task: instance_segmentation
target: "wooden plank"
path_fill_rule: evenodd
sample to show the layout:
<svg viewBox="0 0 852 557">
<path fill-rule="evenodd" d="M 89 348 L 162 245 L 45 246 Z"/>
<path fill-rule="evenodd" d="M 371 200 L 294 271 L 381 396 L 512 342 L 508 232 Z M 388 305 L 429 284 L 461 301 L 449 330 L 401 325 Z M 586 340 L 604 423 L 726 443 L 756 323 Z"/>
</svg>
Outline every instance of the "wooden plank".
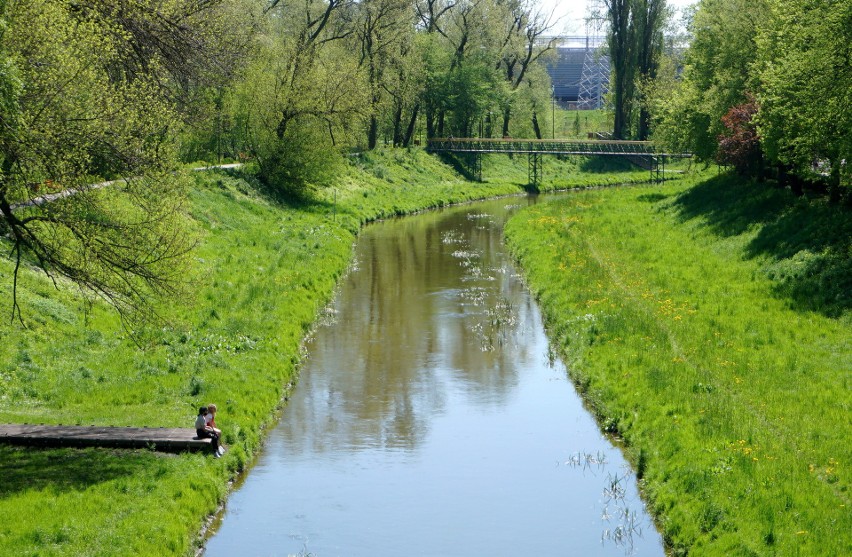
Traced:
<svg viewBox="0 0 852 557">
<path fill-rule="evenodd" d="M 210 449 L 211 442 L 209 438 L 198 439 L 195 429 L 183 428 L 108 427 L 89 426 L 14 424 L 0 425 L 0 443 L 5 443 L 23 445 L 92 447 L 150 448 L 160 451 L 173 452 L 187 450 L 201 450 Z"/>
</svg>

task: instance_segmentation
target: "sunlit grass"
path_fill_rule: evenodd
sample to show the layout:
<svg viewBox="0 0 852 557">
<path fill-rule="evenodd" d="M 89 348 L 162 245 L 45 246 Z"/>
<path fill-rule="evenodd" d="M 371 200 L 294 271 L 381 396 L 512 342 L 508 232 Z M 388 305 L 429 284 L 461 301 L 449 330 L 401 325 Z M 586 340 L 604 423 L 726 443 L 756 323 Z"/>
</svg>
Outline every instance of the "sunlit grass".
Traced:
<svg viewBox="0 0 852 557">
<path fill-rule="evenodd" d="M 818 304 L 805 304 L 796 281 L 820 281 L 810 272 L 780 279 L 771 270 L 818 244 L 827 261 L 811 268 L 832 275 L 849 263 L 849 225 L 840 208 L 826 211 L 819 200 L 806 207 L 779 190 L 722 177 L 709 179 L 689 188 L 683 185 L 581 193 L 562 201 L 530 208 L 508 223 L 507 237 L 540 300 L 551 336 L 564 356 L 572 376 L 593 407 L 603 428 L 623 437 L 635 466 L 641 464 L 644 489 L 663 533 L 674 551 L 710 555 L 841 555 L 852 545 L 848 440 L 852 373 L 849 292 L 826 283 L 832 295 Z M 791 240 L 804 224 L 817 232 L 790 251 L 790 242 L 766 243 L 768 234 Z M 733 202 L 727 207 L 719 201 L 730 196 Z M 725 225 L 726 219 L 734 219 L 739 226 Z M 741 207 L 758 198 L 748 211 Z"/>
</svg>

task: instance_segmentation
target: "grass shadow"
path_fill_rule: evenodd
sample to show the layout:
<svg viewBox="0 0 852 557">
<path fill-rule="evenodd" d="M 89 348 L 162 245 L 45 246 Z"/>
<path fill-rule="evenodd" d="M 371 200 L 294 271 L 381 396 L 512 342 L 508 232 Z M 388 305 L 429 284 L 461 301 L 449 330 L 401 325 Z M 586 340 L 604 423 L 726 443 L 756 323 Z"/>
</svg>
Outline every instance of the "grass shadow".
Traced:
<svg viewBox="0 0 852 557">
<path fill-rule="evenodd" d="M 311 213 L 327 214 L 335 208 L 333 202 L 316 198 L 312 189 L 306 188 L 297 193 L 291 192 L 267 183 L 258 177 L 256 169 L 244 167 L 217 169 L 211 171 L 233 179 L 248 185 L 259 195 L 267 201 L 274 205 Z M 236 187 L 240 190 L 247 186 L 237 183 Z M 241 193 L 248 193 L 246 190 Z"/>
<path fill-rule="evenodd" d="M 478 181 L 479 178 L 472 170 L 474 166 L 473 159 L 476 155 L 473 153 L 460 153 L 440 152 L 438 154 L 439 160 L 449 166 L 466 180 L 471 181 Z"/>
<path fill-rule="evenodd" d="M 0 468 L 3 472 L 0 484 L 0 498 L 5 498 L 23 491 L 51 489 L 57 493 L 82 490 L 94 485 L 123 477 L 130 477 L 151 466 L 152 459 L 161 458 L 146 451 L 91 449 L 73 449 L 69 448 L 53 449 L 0 445 Z"/>
<path fill-rule="evenodd" d="M 656 203 L 666 199 L 670 197 L 670 194 L 654 193 L 649 194 L 644 194 L 637 197 L 637 201 L 648 203 Z"/>
<path fill-rule="evenodd" d="M 701 217 L 715 234 L 724 237 L 736 236 L 756 229 L 756 234 L 745 247 L 744 256 L 748 258 L 767 258 L 764 270 L 775 285 L 776 294 L 789 298 L 795 309 L 816 311 L 830 317 L 838 317 L 852 308 L 852 214 L 848 208 L 828 204 L 824 198 L 809 199 L 792 195 L 789 191 L 753 182 L 747 182 L 736 176 L 725 174 L 710 179 L 681 194 L 673 205 L 683 221 Z"/>
<path fill-rule="evenodd" d="M 578 166 L 579 170 L 585 173 L 602 173 L 623 172 L 635 170 L 634 166 L 622 156 L 606 156 L 601 155 L 597 156 L 578 156 L 579 161 Z"/>
<path fill-rule="evenodd" d="M 757 225 L 763 225 L 777 220 L 789 207 L 793 198 L 780 190 L 753 184 L 745 184 L 741 178 L 728 174 L 723 174 L 701 182 L 678 197 L 674 205 L 683 222 L 696 218 L 702 218 L 715 234 L 726 237 L 740 235 Z"/>
</svg>

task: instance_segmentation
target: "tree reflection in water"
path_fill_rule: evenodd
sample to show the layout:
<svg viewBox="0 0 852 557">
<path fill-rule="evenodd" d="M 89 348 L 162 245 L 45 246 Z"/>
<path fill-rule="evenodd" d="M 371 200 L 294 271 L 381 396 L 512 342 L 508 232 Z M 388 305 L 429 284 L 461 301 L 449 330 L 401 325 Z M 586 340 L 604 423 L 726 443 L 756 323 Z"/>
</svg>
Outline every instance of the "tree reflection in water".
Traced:
<svg viewBox="0 0 852 557">
<path fill-rule="evenodd" d="M 502 224 L 513 207 L 505 199 L 370 225 L 359 238 L 352 272 L 343 280 L 335 301 L 309 345 L 300 380 L 257 465 L 230 499 L 220 531 L 208 542 L 207 557 L 245 553 L 277 555 L 305 551 L 317 556 L 496 555 L 519 552 L 536 555 L 615 555 L 635 551 L 644 555 L 663 555 L 661 538 L 649 525 L 647 516 L 627 509 L 642 509 L 633 477 L 624 477 L 622 454 L 603 437 L 567 379 L 564 366 L 549 348 L 538 308 L 502 248 Z M 606 489 L 618 499 L 603 496 Z"/>
</svg>

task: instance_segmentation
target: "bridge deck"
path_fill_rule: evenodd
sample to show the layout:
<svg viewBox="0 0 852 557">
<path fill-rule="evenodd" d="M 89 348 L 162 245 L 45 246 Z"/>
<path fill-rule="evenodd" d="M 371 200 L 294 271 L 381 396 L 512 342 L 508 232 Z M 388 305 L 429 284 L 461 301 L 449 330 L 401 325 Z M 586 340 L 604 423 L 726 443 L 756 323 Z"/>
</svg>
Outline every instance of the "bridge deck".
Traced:
<svg viewBox="0 0 852 557">
<path fill-rule="evenodd" d="M 160 451 L 171 452 L 190 450 L 203 450 L 211 448 L 210 438 L 197 439 L 195 429 L 183 428 L 104 427 L 90 426 L 10 424 L 0 425 L 0 442 L 20 445 L 89 447 L 93 446 L 131 448 L 153 448 Z"/>
<path fill-rule="evenodd" d="M 518 139 L 508 138 L 504 139 L 482 138 L 434 138 L 428 140 L 427 149 L 434 152 L 504 153 L 556 154 L 577 155 L 599 155 L 620 156 L 641 155 L 683 158 L 691 157 L 691 153 L 668 153 L 661 150 L 659 145 L 649 141 L 595 140 L 582 140 Z"/>
</svg>

